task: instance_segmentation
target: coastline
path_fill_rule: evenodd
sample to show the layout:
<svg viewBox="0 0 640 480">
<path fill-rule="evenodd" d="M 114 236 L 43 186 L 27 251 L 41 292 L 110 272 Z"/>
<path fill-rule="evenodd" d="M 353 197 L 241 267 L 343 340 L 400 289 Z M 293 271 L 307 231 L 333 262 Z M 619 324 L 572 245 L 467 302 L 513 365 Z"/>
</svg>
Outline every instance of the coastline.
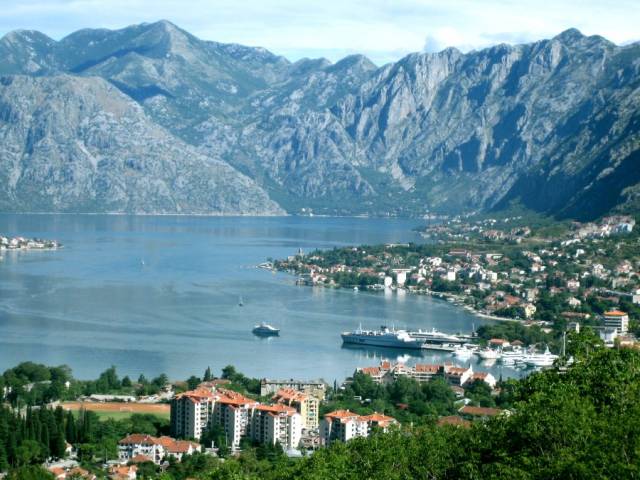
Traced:
<svg viewBox="0 0 640 480">
<path fill-rule="evenodd" d="M 418 290 L 400 289 L 396 288 L 378 289 L 366 289 L 366 291 L 375 293 L 387 290 L 393 291 L 402 290 L 407 294 L 422 295 L 427 295 L 447 302 L 459 308 L 461 308 L 480 318 L 488 320 L 504 322 L 514 322 L 523 323 L 523 319 L 518 319 L 507 317 L 503 317 L 482 312 L 475 309 L 469 305 L 463 304 L 466 297 L 444 292 L 436 292 L 429 290 Z M 351 288 L 338 285 L 312 284 L 314 285 L 296 283 L 297 286 L 301 286 L 315 288 L 331 288 L 343 290 L 347 290 Z M 265 262 L 254 267 L 280 273 L 284 273 L 293 277 L 298 275 L 297 273 L 285 270 L 279 270 L 275 268 L 265 266 Z"/>
</svg>

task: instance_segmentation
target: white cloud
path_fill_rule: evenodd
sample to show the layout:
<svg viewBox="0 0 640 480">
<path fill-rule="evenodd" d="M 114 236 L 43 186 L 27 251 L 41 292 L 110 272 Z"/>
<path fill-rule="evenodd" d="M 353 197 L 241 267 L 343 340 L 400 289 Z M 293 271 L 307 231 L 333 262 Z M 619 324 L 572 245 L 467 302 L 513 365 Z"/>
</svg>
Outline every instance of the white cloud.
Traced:
<svg viewBox="0 0 640 480">
<path fill-rule="evenodd" d="M 134 23 L 149 22 L 165 18 L 204 39 L 262 46 L 291 58 L 326 56 L 334 61 L 348 53 L 365 53 L 379 64 L 394 60 L 413 51 L 438 51 L 451 45 L 465 51 L 503 42 L 520 43 L 550 37 L 570 27 L 575 27 L 587 34 L 600 34 L 617 43 L 626 43 L 638 38 L 637 25 L 640 18 L 640 3 L 636 0 L 618 0 L 607 5 L 595 0 L 451 0 L 447 2 L 431 0 L 325 0 L 319 3 L 296 0 L 192 0 L 187 3 L 181 0 L 25 0 L 17 1 L 0 0 L 0 29 L 0 34 L 19 28 L 37 29 L 55 38 L 59 38 L 77 29 L 89 27 L 120 28 Z"/>
</svg>

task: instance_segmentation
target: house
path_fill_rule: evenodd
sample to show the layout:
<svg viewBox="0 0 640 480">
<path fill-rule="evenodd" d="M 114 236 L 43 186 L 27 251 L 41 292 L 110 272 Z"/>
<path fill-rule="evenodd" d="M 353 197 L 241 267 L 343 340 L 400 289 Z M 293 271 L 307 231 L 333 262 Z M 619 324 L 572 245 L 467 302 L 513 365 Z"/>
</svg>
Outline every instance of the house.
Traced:
<svg viewBox="0 0 640 480">
<path fill-rule="evenodd" d="M 443 368 L 444 377 L 449 383 L 453 385 L 460 386 L 464 385 L 474 372 L 470 364 L 468 368 L 462 367 L 457 367 L 450 365 L 445 365 Z"/>
<path fill-rule="evenodd" d="M 139 468 L 135 465 L 114 465 L 109 468 L 108 472 L 110 480 L 136 480 L 137 476 L 137 470 Z"/>
<path fill-rule="evenodd" d="M 118 442 L 118 455 L 121 462 L 131 462 L 143 463 L 146 461 L 151 461 L 159 466 L 166 457 L 173 457 L 177 460 L 180 461 L 184 455 L 190 455 L 201 450 L 201 446 L 194 442 L 179 440 L 164 436 L 158 438 L 150 435 L 142 434 L 131 434 Z"/>
<path fill-rule="evenodd" d="M 525 318 L 529 318 L 533 317 L 537 310 L 537 307 L 531 303 L 528 303 L 523 306 L 523 309 Z"/>
<path fill-rule="evenodd" d="M 507 347 L 511 344 L 508 340 L 499 338 L 493 338 L 488 341 L 489 346 L 494 347 L 500 347 L 502 348 Z"/>
<path fill-rule="evenodd" d="M 77 479 L 88 480 L 95 480 L 96 476 L 90 472 L 82 468 L 78 467 L 67 468 L 59 467 L 50 467 L 48 470 L 53 476 L 55 480 Z"/>
<path fill-rule="evenodd" d="M 470 376 L 465 384 L 470 384 L 476 381 L 481 381 L 485 383 L 492 389 L 494 389 L 497 383 L 497 381 L 494 376 L 490 373 L 484 372 L 475 372 Z"/>
</svg>

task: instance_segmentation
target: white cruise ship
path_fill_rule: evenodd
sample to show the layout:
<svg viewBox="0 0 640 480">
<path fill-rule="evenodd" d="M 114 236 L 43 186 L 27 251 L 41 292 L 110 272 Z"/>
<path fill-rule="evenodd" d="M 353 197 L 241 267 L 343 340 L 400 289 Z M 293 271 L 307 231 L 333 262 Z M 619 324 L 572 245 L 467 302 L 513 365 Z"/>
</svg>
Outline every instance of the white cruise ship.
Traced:
<svg viewBox="0 0 640 480">
<path fill-rule="evenodd" d="M 363 330 L 361 327 L 352 332 L 343 332 L 341 336 L 344 343 L 368 346 L 373 346 L 391 348 L 418 349 L 422 349 L 425 341 L 412 338 L 406 330 L 391 330 L 384 326 L 379 330 Z"/>
</svg>

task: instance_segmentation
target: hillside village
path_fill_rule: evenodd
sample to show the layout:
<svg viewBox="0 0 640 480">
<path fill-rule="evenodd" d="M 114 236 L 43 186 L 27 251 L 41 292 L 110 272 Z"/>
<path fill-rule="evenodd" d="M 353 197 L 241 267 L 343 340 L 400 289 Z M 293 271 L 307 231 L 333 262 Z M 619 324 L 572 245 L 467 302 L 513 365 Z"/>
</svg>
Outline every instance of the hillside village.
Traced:
<svg viewBox="0 0 640 480">
<path fill-rule="evenodd" d="M 495 319 L 518 320 L 526 326 L 538 325 L 545 333 L 557 335 L 570 328 L 586 325 L 598 328 L 609 343 L 615 341 L 634 342 L 632 335 L 640 333 L 640 243 L 634 219 L 627 216 L 605 217 L 600 223 L 582 224 L 575 223 L 565 232 L 555 238 L 540 237 L 544 230 L 530 227 L 517 218 L 499 221 L 492 219 L 468 223 L 454 221 L 421 230 L 430 240 L 423 244 L 392 244 L 372 246 L 358 246 L 299 254 L 273 262 L 273 268 L 297 275 L 297 284 L 370 290 L 395 290 L 444 298 L 482 316 Z M 604 316 L 607 312 L 627 318 L 615 334 L 609 330 Z"/>
</svg>

